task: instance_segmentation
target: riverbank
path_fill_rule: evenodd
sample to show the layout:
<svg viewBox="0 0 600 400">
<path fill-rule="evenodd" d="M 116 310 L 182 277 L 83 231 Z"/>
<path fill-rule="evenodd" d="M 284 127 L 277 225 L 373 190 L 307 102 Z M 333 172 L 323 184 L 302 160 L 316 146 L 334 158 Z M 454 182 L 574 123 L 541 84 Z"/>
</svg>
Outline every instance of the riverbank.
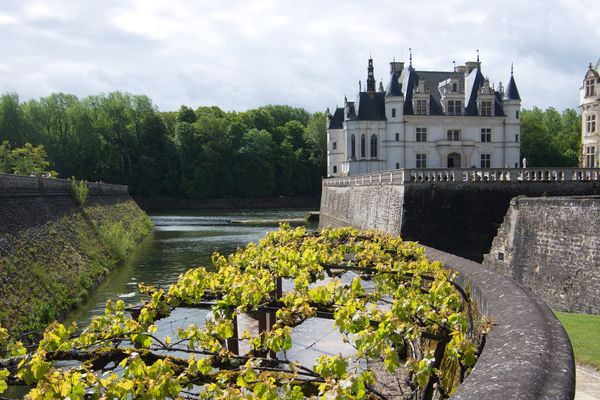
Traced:
<svg viewBox="0 0 600 400">
<path fill-rule="evenodd" d="M 259 198 L 236 198 L 214 199 L 195 199 L 173 198 L 148 198 L 134 197 L 135 200 L 143 210 L 148 211 L 181 210 L 228 210 L 251 209 L 261 210 L 276 209 L 311 209 L 318 210 L 320 205 L 320 199 L 316 197 L 281 197 Z"/>
<path fill-rule="evenodd" d="M 87 297 L 89 291 L 105 278 L 108 273 L 122 262 L 135 247 L 140 240 L 152 231 L 152 222 L 129 196 L 92 196 L 84 208 L 79 207 L 70 196 L 50 196 L 36 196 L 13 198 L 0 198 L 3 211 L 0 220 L 0 325 L 9 329 L 12 334 L 37 331 L 53 320 L 63 317 Z"/>
</svg>

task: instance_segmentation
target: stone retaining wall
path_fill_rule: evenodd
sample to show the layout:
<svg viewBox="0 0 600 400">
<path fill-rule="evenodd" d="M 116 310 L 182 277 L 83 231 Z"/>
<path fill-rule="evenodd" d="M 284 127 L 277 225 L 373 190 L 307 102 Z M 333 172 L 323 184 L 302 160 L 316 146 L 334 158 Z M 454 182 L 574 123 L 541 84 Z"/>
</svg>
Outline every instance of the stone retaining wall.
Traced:
<svg viewBox="0 0 600 400">
<path fill-rule="evenodd" d="M 66 180 L 51 179 L 0 174 L 0 324 L 15 334 L 39 329 L 56 318 L 61 317 L 85 298 L 91 289 L 106 276 L 108 272 L 122 261 L 123 254 L 134 248 L 138 241 L 151 231 L 151 222 L 128 194 L 126 186 L 89 183 L 90 194 L 83 210 L 73 199 L 70 182 Z"/>
<path fill-rule="evenodd" d="M 600 314 L 600 224 L 600 197 L 562 197 L 516 198 L 511 201 L 509 209 L 489 252 L 484 258 L 484 265 L 513 278 L 536 293 L 553 309 L 561 311 Z"/>
<path fill-rule="evenodd" d="M 488 181 L 422 181 L 402 184 L 391 179 L 385 180 L 381 178 L 360 179 L 356 177 L 326 179 L 323 184 L 320 214 L 321 219 L 320 226 L 333 226 L 350 225 L 362 228 L 380 229 L 393 234 L 400 234 L 403 238 L 414 241 L 480 262 L 488 252 L 507 211 L 512 198 L 522 195 L 532 197 L 547 196 L 600 195 L 600 181 L 593 180 L 583 181 Z"/>
</svg>

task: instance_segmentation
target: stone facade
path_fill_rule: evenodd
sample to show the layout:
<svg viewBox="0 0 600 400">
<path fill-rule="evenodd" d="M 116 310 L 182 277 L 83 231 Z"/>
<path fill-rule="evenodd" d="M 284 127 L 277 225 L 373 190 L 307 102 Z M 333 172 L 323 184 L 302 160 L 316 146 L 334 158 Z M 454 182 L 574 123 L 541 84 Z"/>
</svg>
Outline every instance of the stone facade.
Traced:
<svg viewBox="0 0 600 400">
<path fill-rule="evenodd" d="M 376 90 L 373 61 L 369 58 L 367 84 L 365 88 L 360 85 L 356 101 L 344 100 L 344 106 L 327 113 L 328 161 L 328 176 L 345 176 L 404 168 L 513 168 L 519 166 L 520 148 L 520 97 L 512 72 L 505 90 L 501 83 L 495 88 L 483 75 L 480 61 L 468 62 L 449 71 L 416 71 L 411 64 L 406 68 L 403 62 L 391 62 L 389 84 L 385 90 L 382 83 Z"/>
<path fill-rule="evenodd" d="M 590 62 L 590 64 L 583 80 L 583 84 L 580 90 L 580 106 L 582 118 L 582 145 L 581 166 L 588 168 L 595 168 L 600 166 L 599 154 L 600 150 L 600 58 L 594 68 Z"/>
<path fill-rule="evenodd" d="M 596 222 L 600 219 L 600 197 L 543 197 L 539 198 L 516 198 L 512 200 L 508 211 L 489 252 L 484 258 L 484 265 L 510 276 L 537 294 L 553 309 L 563 311 L 600 314 L 600 228 Z"/>
</svg>

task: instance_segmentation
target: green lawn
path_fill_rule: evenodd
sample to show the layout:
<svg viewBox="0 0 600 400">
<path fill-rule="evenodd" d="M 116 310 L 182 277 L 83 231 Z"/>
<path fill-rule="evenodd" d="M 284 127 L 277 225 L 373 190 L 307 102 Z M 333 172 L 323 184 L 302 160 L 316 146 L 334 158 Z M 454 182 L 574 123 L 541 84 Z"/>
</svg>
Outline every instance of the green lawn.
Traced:
<svg viewBox="0 0 600 400">
<path fill-rule="evenodd" d="M 575 314 L 562 312 L 554 312 L 565 328 L 570 338 L 573 348 L 576 361 L 578 363 L 594 366 L 595 368 L 600 369 L 600 315 Z"/>
</svg>

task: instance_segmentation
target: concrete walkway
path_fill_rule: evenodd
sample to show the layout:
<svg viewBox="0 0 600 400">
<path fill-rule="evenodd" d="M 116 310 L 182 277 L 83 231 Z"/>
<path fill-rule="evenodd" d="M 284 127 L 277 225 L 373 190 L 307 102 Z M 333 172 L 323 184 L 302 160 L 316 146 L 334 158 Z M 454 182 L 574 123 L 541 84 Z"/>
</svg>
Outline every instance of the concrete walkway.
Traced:
<svg viewBox="0 0 600 400">
<path fill-rule="evenodd" d="M 578 365 L 576 367 L 576 389 L 575 400 L 600 400 L 600 372 L 592 368 L 584 366 Z"/>
</svg>

